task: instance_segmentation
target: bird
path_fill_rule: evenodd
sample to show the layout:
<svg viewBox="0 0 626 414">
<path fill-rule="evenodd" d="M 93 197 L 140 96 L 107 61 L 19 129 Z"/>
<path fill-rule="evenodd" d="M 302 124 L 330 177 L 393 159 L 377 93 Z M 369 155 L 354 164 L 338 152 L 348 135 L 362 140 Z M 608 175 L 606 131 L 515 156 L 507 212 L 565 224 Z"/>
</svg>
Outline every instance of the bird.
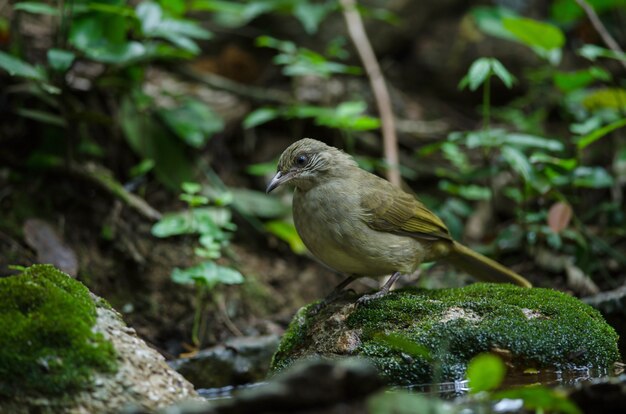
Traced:
<svg viewBox="0 0 626 414">
<path fill-rule="evenodd" d="M 391 275 L 378 292 L 361 296 L 357 303 L 365 303 L 385 296 L 400 276 L 413 274 L 422 263 L 441 260 L 465 271 L 481 281 L 513 284 L 523 287 L 532 287 L 529 281 L 515 272 L 454 240 L 444 222 L 432 212 L 414 195 L 408 193 L 383 178 L 362 169 L 349 154 L 315 139 L 303 138 L 288 146 L 280 156 L 276 173 L 265 189 L 268 194 L 277 188 L 288 183 L 295 187 L 293 198 L 293 218 L 296 230 L 309 251 L 326 266 L 348 276 L 327 297 L 324 302 L 335 300 L 351 282 L 360 277 L 378 277 Z"/>
</svg>

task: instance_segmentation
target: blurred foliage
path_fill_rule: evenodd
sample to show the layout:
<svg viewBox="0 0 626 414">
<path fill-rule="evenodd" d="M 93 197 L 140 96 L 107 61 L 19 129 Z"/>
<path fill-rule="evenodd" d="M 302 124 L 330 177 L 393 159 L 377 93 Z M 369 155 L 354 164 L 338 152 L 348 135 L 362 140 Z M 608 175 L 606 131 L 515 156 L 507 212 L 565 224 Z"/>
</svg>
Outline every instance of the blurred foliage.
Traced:
<svg viewBox="0 0 626 414">
<path fill-rule="evenodd" d="M 603 143 L 605 147 L 615 147 L 613 157 L 597 163 L 595 142 L 611 137 L 612 133 L 626 126 L 626 97 L 623 78 L 615 78 L 604 64 L 612 61 L 626 62 L 625 56 L 596 45 L 583 44 L 577 47 L 577 54 L 588 61 L 580 70 L 559 70 L 566 36 L 562 29 L 551 23 L 516 16 L 514 11 L 503 8 L 477 7 L 471 12 L 477 27 L 487 34 L 528 46 L 545 63 L 539 67 L 525 72 L 524 84 L 528 85 L 525 94 L 502 107 L 494 107 L 490 100 L 490 78 L 495 75 L 509 88 L 513 88 L 513 76 L 494 58 L 481 58 L 474 62 L 458 87 L 475 90 L 483 86 L 483 129 L 476 131 L 453 132 L 444 140 L 423 148 L 417 153 L 423 158 L 439 152 L 448 162 L 448 166 L 437 169 L 440 189 L 464 204 L 478 200 L 510 204 L 515 216 L 490 247 L 494 249 L 521 249 L 525 247 L 532 253 L 537 247 L 574 257 L 576 265 L 588 275 L 607 274 L 606 259 L 616 260 L 623 267 L 626 262 L 609 240 L 623 238 L 625 219 L 620 198 L 609 197 L 624 182 L 623 163 L 626 147 L 617 141 Z M 570 134 L 549 133 L 547 114 L 556 112 L 569 127 Z M 554 2 L 553 13 L 561 13 L 574 2 Z M 593 229 L 598 222 L 608 226 L 600 238 Z M 592 200 L 608 200 L 595 208 L 588 203 Z M 621 1 L 603 2 L 606 7 L 618 7 Z M 496 184 L 496 180 L 508 177 L 504 186 Z M 464 212 L 456 215 L 461 219 L 467 216 Z M 548 220 L 564 225 L 549 225 Z M 459 237 L 461 229 L 452 229 Z M 498 126 L 491 126 L 495 118 Z"/>
</svg>

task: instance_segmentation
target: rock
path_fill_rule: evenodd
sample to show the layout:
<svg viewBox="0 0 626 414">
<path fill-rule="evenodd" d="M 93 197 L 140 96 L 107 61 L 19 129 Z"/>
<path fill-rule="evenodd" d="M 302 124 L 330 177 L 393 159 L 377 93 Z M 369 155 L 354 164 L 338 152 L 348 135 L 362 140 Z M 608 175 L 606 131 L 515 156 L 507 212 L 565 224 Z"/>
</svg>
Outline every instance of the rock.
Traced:
<svg viewBox="0 0 626 414">
<path fill-rule="evenodd" d="M 272 356 L 278 347 L 279 339 L 278 335 L 269 335 L 265 336 L 236 338 L 228 341 L 223 345 L 219 345 L 199 352 L 192 357 L 173 361 L 169 364 L 198 388 L 210 388 L 251 383 L 263 380 L 268 372 Z"/>
<path fill-rule="evenodd" d="M 614 414 L 623 413 L 626 406 L 626 373 L 617 377 L 606 377 L 585 383 L 579 384 L 574 391 L 570 393 L 569 398 L 585 413 L 593 413 Z"/>
<path fill-rule="evenodd" d="M 36 265 L 25 270 L 22 274 L 0 279 L 0 350 L 0 413 L 117 413 L 130 404 L 147 409 L 156 409 L 184 399 L 198 398 L 191 384 L 167 365 L 163 357 L 138 337 L 133 329 L 126 326 L 119 315 L 105 301 L 90 294 L 85 286 L 49 265 Z"/>
<path fill-rule="evenodd" d="M 526 289 L 504 284 L 474 284 L 463 288 L 434 290 L 410 289 L 393 292 L 384 298 L 356 307 L 353 298 L 342 298 L 313 315 L 309 314 L 310 305 L 300 310 L 288 328 L 272 361 L 272 370 L 279 371 L 300 360 L 315 357 L 335 358 L 358 356 L 370 359 L 390 384 L 407 385 L 434 382 L 449 381 L 464 378 L 467 361 L 479 353 L 492 352 L 502 356 L 513 371 L 532 369 L 574 369 L 583 367 L 608 368 L 619 359 L 616 333 L 602 318 L 599 312 L 575 298 L 550 289 Z"/>
<path fill-rule="evenodd" d="M 597 309 L 606 319 L 609 324 L 615 328 L 620 338 L 618 343 L 620 352 L 624 355 L 626 352 L 626 286 L 622 286 L 613 290 L 599 293 L 595 295 L 583 298 L 582 301 Z"/>
<path fill-rule="evenodd" d="M 317 360 L 296 364 L 287 371 L 276 376 L 270 381 L 258 387 L 246 390 L 236 394 L 233 398 L 215 403 L 191 404 L 187 402 L 180 403 L 159 412 L 171 414 L 190 414 L 287 413 L 363 413 L 368 412 L 366 405 L 367 398 L 383 388 L 384 383 L 370 363 L 361 359 L 350 358 L 339 361 Z M 124 414 L 136 414 L 148 412 L 144 410 L 132 410 Z"/>
</svg>

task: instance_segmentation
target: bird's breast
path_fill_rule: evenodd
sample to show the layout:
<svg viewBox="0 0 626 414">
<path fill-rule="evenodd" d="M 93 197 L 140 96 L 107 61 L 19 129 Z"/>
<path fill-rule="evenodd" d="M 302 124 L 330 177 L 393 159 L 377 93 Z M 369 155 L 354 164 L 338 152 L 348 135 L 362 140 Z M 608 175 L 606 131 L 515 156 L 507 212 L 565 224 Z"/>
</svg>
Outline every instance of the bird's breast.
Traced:
<svg viewBox="0 0 626 414">
<path fill-rule="evenodd" d="M 308 249 L 320 260 L 328 266 L 342 273 L 364 276 L 382 276 L 398 271 L 411 274 L 423 260 L 423 249 L 419 242 L 411 238 L 372 230 L 361 218 L 362 214 L 360 200 L 353 188 L 330 183 L 318 186 L 307 191 L 296 190 L 293 202 L 294 223 L 299 234 Z"/>
</svg>

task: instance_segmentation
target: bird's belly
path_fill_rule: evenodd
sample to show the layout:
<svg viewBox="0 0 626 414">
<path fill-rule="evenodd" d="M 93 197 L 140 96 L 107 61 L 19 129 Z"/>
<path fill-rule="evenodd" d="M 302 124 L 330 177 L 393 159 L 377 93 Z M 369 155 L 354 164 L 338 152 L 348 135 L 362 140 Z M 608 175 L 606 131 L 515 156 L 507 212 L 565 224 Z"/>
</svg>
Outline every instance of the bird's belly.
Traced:
<svg viewBox="0 0 626 414">
<path fill-rule="evenodd" d="M 404 273 L 412 273 L 417 267 L 421 261 L 423 254 L 420 243 L 411 238 L 373 230 L 358 218 L 346 218 L 345 214 L 351 206 L 341 206 L 342 200 L 319 202 L 312 198 L 303 202 L 294 197 L 294 220 L 298 233 L 309 250 L 326 265 L 340 272 L 360 276 L 381 276 L 390 274 L 397 271 Z"/>
</svg>

